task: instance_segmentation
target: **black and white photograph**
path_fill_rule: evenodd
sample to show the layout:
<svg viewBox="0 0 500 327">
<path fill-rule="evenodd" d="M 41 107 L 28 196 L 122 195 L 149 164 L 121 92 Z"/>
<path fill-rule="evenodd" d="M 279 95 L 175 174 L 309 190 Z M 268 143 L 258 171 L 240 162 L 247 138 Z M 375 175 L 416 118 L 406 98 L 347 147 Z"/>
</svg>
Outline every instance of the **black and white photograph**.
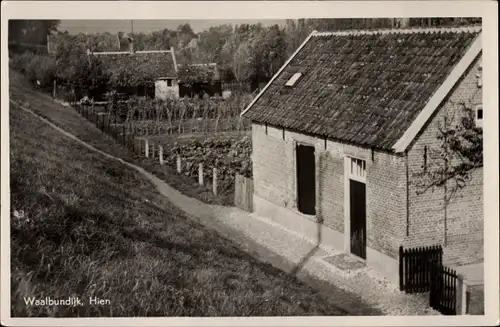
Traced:
<svg viewBox="0 0 500 327">
<path fill-rule="evenodd" d="M 314 14 L 292 11 L 300 2 L 250 1 L 258 14 L 215 16 L 204 10 L 208 2 L 187 2 L 202 13 L 187 19 L 166 10 L 167 2 L 161 3 L 163 14 L 151 12 L 151 19 L 121 14 L 106 19 L 75 13 L 68 2 L 60 1 L 73 15 L 57 13 L 57 2 L 53 2 L 54 16 L 2 17 L 2 323 L 12 325 L 16 318 L 159 318 L 350 317 L 349 326 L 368 315 L 363 324 L 375 323 L 376 317 L 411 316 L 397 324 L 413 325 L 416 316 L 442 324 L 441 316 L 488 317 L 490 322 L 498 321 L 499 310 L 486 312 L 485 301 L 498 306 L 498 283 L 485 275 L 498 276 L 498 251 L 498 233 L 487 236 L 489 227 L 498 227 L 498 169 L 498 129 L 498 105 L 498 94 L 486 97 L 492 56 L 486 51 L 485 22 L 482 14 L 441 15 L 389 15 L 368 17 L 353 12 L 351 17 L 327 11 Z M 282 15 L 264 15 L 267 6 Z M 86 2 L 99 12 L 99 3 Z M 110 3 L 119 11 L 122 1 Z M 296 320 L 297 325 L 308 325 L 307 320 Z M 4 10 L 17 4 L 9 0 Z M 224 324 L 239 325 L 239 319 Z"/>
</svg>

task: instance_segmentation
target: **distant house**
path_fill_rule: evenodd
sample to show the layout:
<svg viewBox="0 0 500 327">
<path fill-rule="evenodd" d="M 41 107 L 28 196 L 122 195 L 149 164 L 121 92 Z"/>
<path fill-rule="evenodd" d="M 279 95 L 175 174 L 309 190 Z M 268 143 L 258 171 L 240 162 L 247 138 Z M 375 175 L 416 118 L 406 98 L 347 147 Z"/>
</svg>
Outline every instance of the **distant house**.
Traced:
<svg viewBox="0 0 500 327">
<path fill-rule="evenodd" d="M 117 92 L 164 99 L 178 99 L 185 96 L 192 97 L 196 95 L 203 96 L 206 92 L 209 96 L 222 95 L 222 91 L 219 73 L 216 64 L 200 64 L 178 65 L 173 47 L 169 50 L 135 51 L 133 41 L 129 39 L 129 51 L 95 52 L 88 51 L 89 55 L 98 56 L 105 70 L 111 77 L 113 84 L 119 85 Z M 127 87 L 128 79 L 140 82 L 133 87 Z"/>
<path fill-rule="evenodd" d="M 134 46 L 132 41 L 129 42 L 129 51 L 103 52 L 92 52 L 88 51 L 89 56 L 97 56 L 102 64 L 105 71 L 109 74 L 114 85 L 117 85 L 117 92 L 133 95 L 161 98 L 178 98 L 177 68 L 174 49 L 167 50 L 134 51 Z"/>
<path fill-rule="evenodd" d="M 321 243 L 353 254 L 394 281 L 398 278 L 398 248 L 433 245 L 443 245 L 445 263 L 454 266 L 483 262 L 483 168 L 475 171 L 471 180 L 446 207 L 443 201 L 447 191 L 443 187 L 422 194 L 417 191 L 415 173 L 425 168 L 429 159 L 427 150 L 441 144 L 437 137 L 439 126 L 448 115 L 460 120 L 462 110 L 461 101 L 470 101 L 477 112 L 476 123 L 482 122 L 482 91 L 480 77 L 482 49 L 480 28 L 454 28 L 404 29 L 369 31 L 313 32 L 303 43 L 241 115 L 252 120 L 254 194 L 253 199 L 254 211 L 312 239 L 320 238 Z"/>
</svg>

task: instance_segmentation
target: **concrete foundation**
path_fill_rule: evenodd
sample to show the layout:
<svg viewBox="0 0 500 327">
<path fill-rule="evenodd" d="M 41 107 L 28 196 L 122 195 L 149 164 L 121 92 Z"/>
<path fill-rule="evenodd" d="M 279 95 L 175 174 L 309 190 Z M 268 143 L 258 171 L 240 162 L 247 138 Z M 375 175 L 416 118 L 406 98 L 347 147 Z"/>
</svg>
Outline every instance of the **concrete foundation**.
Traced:
<svg viewBox="0 0 500 327">
<path fill-rule="evenodd" d="M 254 213 L 259 216 L 264 217 L 286 229 L 300 235 L 323 248 L 327 250 L 332 248 L 336 250 L 346 251 L 345 246 L 345 234 L 321 224 L 319 224 L 315 221 L 315 217 L 304 215 L 300 212 L 283 207 L 270 202 L 254 194 L 253 199 Z M 383 277 L 395 284 L 399 284 L 399 261 L 367 246 L 367 255 L 366 264 Z"/>
</svg>

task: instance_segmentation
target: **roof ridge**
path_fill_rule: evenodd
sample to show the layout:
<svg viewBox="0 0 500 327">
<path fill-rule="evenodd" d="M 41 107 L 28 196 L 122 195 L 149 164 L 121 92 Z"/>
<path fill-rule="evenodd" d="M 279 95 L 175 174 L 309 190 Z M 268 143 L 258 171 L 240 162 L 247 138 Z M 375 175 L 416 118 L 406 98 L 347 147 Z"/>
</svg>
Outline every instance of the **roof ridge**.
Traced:
<svg viewBox="0 0 500 327">
<path fill-rule="evenodd" d="M 471 26 L 448 27 L 426 27 L 404 28 L 371 29 L 358 29 L 335 31 L 322 31 L 324 32 L 314 31 L 312 32 L 312 36 L 329 36 L 362 35 L 385 34 L 404 34 L 427 33 L 443 33 L 447 32 L 462 33 L 476 33 L 481 32 L 483 26 L 477 25 L 469 25 Z"/>
<path fill-rule="evenodd" d="M 93 52 L 88 49 L 87 50 L 87 54 L 98 55 L 121 55 L 130 54 L 128 55 L 135 54 L 143 54 L 162 53 L 171 53 L 171 50 L 141 50 L 132 52 L 128 51 L 111 51 Z"/>
</svg>

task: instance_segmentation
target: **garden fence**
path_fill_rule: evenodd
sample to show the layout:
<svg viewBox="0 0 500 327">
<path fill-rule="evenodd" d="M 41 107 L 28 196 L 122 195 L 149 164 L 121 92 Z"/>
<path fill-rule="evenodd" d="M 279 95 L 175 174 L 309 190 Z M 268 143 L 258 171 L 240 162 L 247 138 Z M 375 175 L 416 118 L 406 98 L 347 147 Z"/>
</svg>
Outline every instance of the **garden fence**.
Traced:
<svg viewBox="0 0 500 327">
<path fill-rule="evenodd" d="M 436 310 L 446 315 L 454 315 L 463 313 L 466 305 L 466 299 L 463 295 L 465 290 L 463 280 L 454 270 L 442 265 L 443 251 L 442 246 L 435 246 L 421 247 L 405 249 L 401 246 L 399 250 L 399 266 L 400 290 L 409 293 L 420 293 L 429 292 L 429 305 Z"/>
</svg>

